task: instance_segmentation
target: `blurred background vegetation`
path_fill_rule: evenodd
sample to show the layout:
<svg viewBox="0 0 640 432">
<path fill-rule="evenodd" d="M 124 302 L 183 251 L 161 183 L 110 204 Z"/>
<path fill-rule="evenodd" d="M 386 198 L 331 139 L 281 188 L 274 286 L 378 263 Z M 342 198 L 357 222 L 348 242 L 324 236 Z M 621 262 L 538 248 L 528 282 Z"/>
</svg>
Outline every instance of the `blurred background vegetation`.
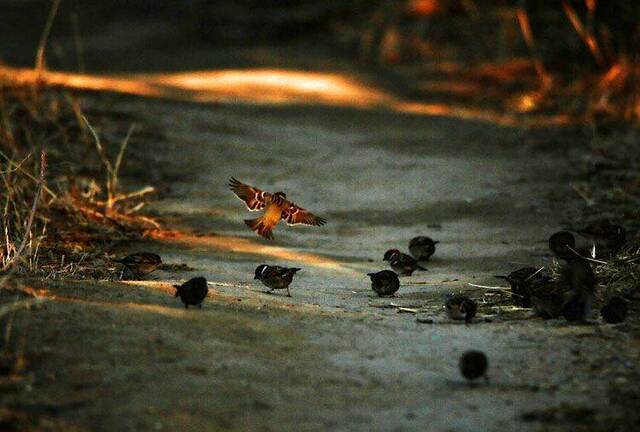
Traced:
<svg viewBox="0 0 640 432">
<path fill-rule="evenodd" d="M 390 77 L 394 88 L 413 100 L 450 103 L 526 115 L 541 113 L 568 119 L 575 125 L 590 125 L 598 132 L 615 132 L 637 125 L 640 118 L 640 2 L 621 0 L 304 0 L 113 0 L 3 0 L 0 4 L 0 65 L 33 68 L 39 47 L 47 50 L 41 66 L 55 70 L 107 73 L 217 69 L 245 67 L 315 68 L 369 71 L 373 77 Z M 22 269 L 42 268 L 46 258 L 53 264 L 85 250 L 87 245 L 136 236 L 156 227 L 154 221 L 135 214 L 143 207 L 145 194 L 118 190 L 117 174 L 111 165 L 125 149 L 133 126 L 112 121 L 106 111 L 93 113 L 81 106 L 73 93 L 40 85 L 16 85 L 10 73 L 0 73 L 0 106 L 1 194 L 5 199 L 1 223 L 6 239 L 0 253 L 0 273 L 12 267 L 22 252 L 33 261 L 23 262 Z M 591 177 L 606 168 L 606 201 L 614 192 L 624 206 L 616 213 L 637 216 L 638 178 L 627 174 L 636 170 L 637 138 L 632 134 L 624 139 L 596 140 Z M 43 34 L 49 17 L 56 16 L 45 44 Z M 59 238 L 47 245 L 52 253 L 46 256 L 43 239 Z M 97 137 L 85 115 L 95 124 L 103 136 Z M 136 157 L 127 155 L 125 159 L 130 167 Z"/>
<path fill-rule="evenodd" d="M 470 80 L 483 80 L 507 90 L 527 88 L 535 91 L 505 103 L 505 108 L 523 112 L 552 109 L 570 114 L 587 115 L 589 120 L 635 122 L 640 118 L 638 78 L 640 74 L 638 55 L 640 3 L 622 0 L 564 0 L 551 2 L 539 0 L 340 0 L 313 1 L 309 0 L 172 0 L 160 2 L 149 0 L 99 2 L 95 1 L 63 0 L 56 18 L 47 59 L 50 68 L 72 70 L 118 70 L 123 68 L 112 56 L 143 40 L 143 47 L 150 52 L 191 49 L 200 44 L 219 50 L 236 47 L 295 43 L 304 40 L 331 47 L 371 67 L 399 70 L 418 82 L 426 67 L 471 72 Z M 52 1 L 44 0 L 5 0 L 0 6 L 4 28 L 0 59 L 11 65 L 30 66 Z M 206 65 L 177 61 L 168 68 L 192 68 Z M 133 66 L 144 70 L 145 63 Z M 157 69 L 160 63 L 147 63 Z"/>
</svg>

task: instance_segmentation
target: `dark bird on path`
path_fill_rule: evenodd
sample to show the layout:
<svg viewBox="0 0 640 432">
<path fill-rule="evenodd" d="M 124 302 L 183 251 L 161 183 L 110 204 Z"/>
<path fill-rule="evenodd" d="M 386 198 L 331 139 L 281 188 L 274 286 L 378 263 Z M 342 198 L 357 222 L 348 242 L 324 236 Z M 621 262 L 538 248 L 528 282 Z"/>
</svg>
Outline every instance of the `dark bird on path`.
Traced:
<svg viewBox="0 0 640 432">
<path fill-rule="evenodd" d="M 576 250 L 576 241 L 575 237 L 571 232 L 567 231 L 560 231 L 551 235 L 548 241 L 549 247 L 552 253 L 558 257 L 563 259 L 572 257 L 577 255 L 574 251 Z"/>
<path fill-rule="evenodd" d="M 623 322 L 626 318 L 628 313 L 628 308 L 627 301 L 623 298 L 619 296 L 612 296 L 608 301 L 602 308 L 600 312 L 602 317 L 605 322 L 612 324 Z"/>
<path fill-rule="evenodd" d="M 577 230 L 577 232 L 593 241 L 598 249 L 610 252 L 625 244 L 626 236 L 626 231 L 624 227 L 613 223 L 607 219 L 602 219 L 589 224 L 587 227 Z"/>
<path fill-rule="evenodd" d="M 371 279 L 371 286 L 373 291 L 377 293 L 379 297 L 386 296 L 391 296 L 399 290 L 399 280 L 398 275 L 394 272 L 390 270 L 385 270 L 375 273 L 368 273 Z"/>
<path fill-rule="evenodd" d="M 573 294 L 564 304 L 562 310 L 562 315 L 568 322 L 584 321 L 588 312 L 587 305 L 584 298 L 577 294 Z"/>
<path fill-rule="evenodd" d="M 265 210 L 261 217 L 254 219 L 245 219 L 244 222 L 254 231 L 259 235 L 265 238 L 273 240 L 274 238 L 272 231 L 282 218 L 289 225 L 302 224 L 316 226 L 322 226 L 327 222 L 324 218 L 316 216 L 303 208 L 288 200 L 284 192 L 269 193 L 243 183 L 232 177 L 229 182 L 229 187 L 236 195 L 240 199 L 245 202 L 247 208 L 251 211 Z"/>
<path fill-rule="evenodd" d="M 466 323 L 470 323 L 475 316 L 477 311 L 477 303 L 469 298 L 469 297 L 459 294 L 448 293 L 445 298 L 445 302 L 444 307 L 447 314 L 452 320 L 465 320 Z"/>
<path fill-rule="evenodd" d="M 435 253 L 435 245 L 439 243 L 439 241 L 433 241 L 430 237 L 424 236 L 419 236 L 410 240 L 409 246 L 409 250 L 412 256 L 418 261 L 425 261 L 429 260 L 431 256 Z"/>
<path fill-rule="evenodd" d="M 486 373 L 488 366 L 488 360 L 486 356 L 483 352 L 475 350 L 471 350 L 466 352 L 460 357 L 459 364 L 460 371 L 463 376 L 470 381 L 484 376 L 486 381 L 487 379 Z"/>
<path fill-rule="evenodd" d="M 208 293 L 208 285 L 206 279 L 203 277 L 197 277 L 189 280 L 181 285 L 173 285 L 176 289 L 175 297 L 180 297 L 186 309 L 191 305 L 202 307 L 202 303 Z"/>
<path fill-rule="evenodd" d="M 139 252 L 127 256 L 121 259 L 113 260 L 114 262 L 122 264 L 126 270 L 125 275 L 131 275 L 135 277 L 142 277 L 154 271 L 162 262 L 160 256 L 156 254 L 147 252 Z"/>
<path fill-rule="evenodd" d="M 285 289 L 287 290 L 287 296 L 291 297 L 289 286 L 291 283 L 296 272 L 300 271 L 300 268 L 290 268 L 278 266 L 271 266 L 263 264 L 256 268 L 254 278 L 259 280 L 270 289 L 269 294 L 274 290 Z"/>
<path fill-rule="evenodd" d="M 506 275 L 497 275 L 494 277 L 504 279 L 510 284 L 512 293 L 512 299 L 516 305 L 527 308 L 531 307 L 531 298 L 530 287 L 534 284 L 546 279 L 550 277 L 542 273 L 543 268 L 525 267 L 514 271 L 505 276 Z"/>
<path fill-rule="evenodd" d="M 414 258 L 406 254 L 402 253 L 397 249 L 391 249 L 384 253 L 383 261 L 388 261 L 392 269 L 399 275 L 404 275 L 411 276 L 413 272 L 417 269 L 427 271 L 427 268 L 420 266 Z"/>
<path fill-rule="evenodd" d="M 561 266 L 559 273 L 559 277 L 560 283 L 567 285 L 571 288 L 572 293 L 569 298 L 563 309 L 563 315 L 570 321 L 584 320 L 591 310 L 595 294 L 596 278 L 590 263 L 586 260 L 579 257 L 574 257 Z"/>
<path fill-rule="evenodd" d="M 570 286 L 562 281 L 554 279 L 549 278 L 542 280 L 534 281 L 530 287 L 531 304 L 536 315 L 546 319 L 562 317 L 563 310 L 565 303 L 572 294 Z"/>
</svg>

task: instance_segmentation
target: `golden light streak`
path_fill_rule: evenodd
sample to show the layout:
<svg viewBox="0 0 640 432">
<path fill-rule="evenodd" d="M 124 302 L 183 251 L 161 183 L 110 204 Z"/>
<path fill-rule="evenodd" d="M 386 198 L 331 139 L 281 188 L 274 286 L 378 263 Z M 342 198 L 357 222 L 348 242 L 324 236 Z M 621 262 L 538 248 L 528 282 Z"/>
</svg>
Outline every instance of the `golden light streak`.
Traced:
<svg viewBox="0 0 640 432">
<path fill-rule="evenodd" d="M 0 67 L 0 79 L 15 84 L 43 84 L 81 90 L 108 91 L 146 97 L 163 98 L 204 103 L 234 103 L 264 105 L 318 105 L 348 107 L 359 109 L 387 109 L 394 112 L 416 115 L 450 117 L 485 121 L 507 126 L 518 126 L 523 125 L 542 126 L 566 124 L 566 117 L 552 116 L 537 116 L 533 118 L 524 118 L 487 109 L 476 109 L 461 105 L 424 103 L 415 101 L 408 101 L 344 75 L 333 73 L 269 69 L 258 69 L 184 72 L 178 73 L 154 73 L 131 75 L 95 75 Z"/>
<path fill-rule="evenodd" d="M 290 250 L 282 247 L 267 245 L 255 241 L 237 237 L 229 236 L 197 236 L 186 233 L 175 231 L 165 231 L 155 231 L 150 234 L 155 239 L 170 243 L 192 246 L 200 246 L 230 252 L 264 256 L 313 266 L 346 274 L 350 274 L 357 277 L 361 277 L 362 273 L 347 267 L 339 261 L 319 255 L 310 253 Z"/>
</svg>

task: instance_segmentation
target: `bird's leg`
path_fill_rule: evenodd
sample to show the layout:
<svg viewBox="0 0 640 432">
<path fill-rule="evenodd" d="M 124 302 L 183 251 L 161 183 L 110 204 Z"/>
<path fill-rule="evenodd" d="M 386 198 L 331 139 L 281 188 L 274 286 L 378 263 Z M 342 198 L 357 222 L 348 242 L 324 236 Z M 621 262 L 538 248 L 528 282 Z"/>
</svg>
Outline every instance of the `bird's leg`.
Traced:
<svg viewBox="0 0 640 432">
<path fill-rule="evenodd" d="M 288 297 L 292 297 L 288 286 L 287 287 L 287 295 Z"/>
<path fill-rule="evenodd" d="M 189 304 L 185 303 L 185 309 L 188 309 L 188 305 Z"/>
<path fill-rule="evenodd" d="M 201 308 L 202 310 L 202 303 L 201 303 L 198 305 L 200 310 Z"/>
</svg>

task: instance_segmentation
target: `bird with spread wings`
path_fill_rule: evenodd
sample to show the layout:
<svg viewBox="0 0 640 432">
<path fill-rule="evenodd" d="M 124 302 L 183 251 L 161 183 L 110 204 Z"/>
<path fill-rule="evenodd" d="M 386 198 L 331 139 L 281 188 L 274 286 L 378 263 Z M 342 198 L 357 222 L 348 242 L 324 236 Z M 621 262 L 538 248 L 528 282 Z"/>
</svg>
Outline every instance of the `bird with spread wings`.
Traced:
<svg viewBox="0 0 640 432">
<path fill-rule="evenodd" d="M 270 240 L 274 240 L 273 230 L 282 218 L 289 225 L 302 224 L 316 226 L 322 226 L 327 222 L 324 218 L 316 216 L 303 208 L 288 200 L 284 192 L 269 193 L 243 183 L 232 177 L 229 182 L 229 187 L 236 195 L 240 199 L 245 202 L 247 208 L 251 211 L 259 211 L 264 209 L 264 213 L 261 217 L 254 219 L 245 219 L 244 222 L 254 231 L 259 235 Z"/>
</svg>

